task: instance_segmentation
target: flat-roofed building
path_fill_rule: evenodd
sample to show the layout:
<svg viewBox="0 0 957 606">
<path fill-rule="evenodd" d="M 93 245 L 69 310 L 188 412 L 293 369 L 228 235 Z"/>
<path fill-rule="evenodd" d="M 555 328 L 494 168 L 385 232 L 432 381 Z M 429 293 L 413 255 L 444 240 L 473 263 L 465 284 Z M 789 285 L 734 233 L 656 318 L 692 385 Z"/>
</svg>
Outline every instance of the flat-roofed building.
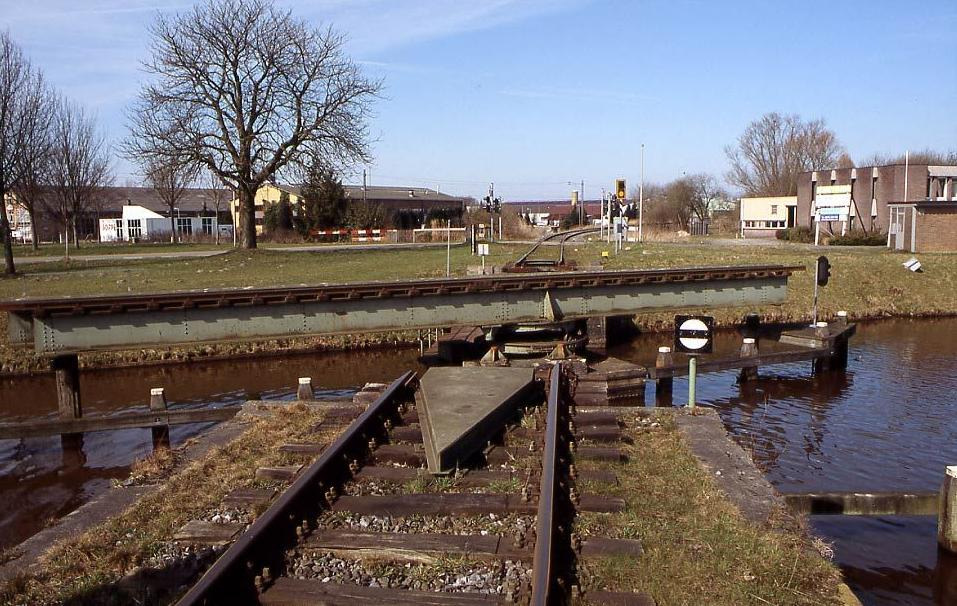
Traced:
<svg viewBox="0 0 957 606">
<path fill-rule="evenodd" d="M 822 186 L 850 185 L 850 204 L 847 222 L 821 222 L 822 233 L 840 233 L 847 229 L 873 234 L 888 233 L 888 246 L 893 249 L 917 252 L 957 251 L 957 166 L 918 164 L 893 164 L 889 165 L 802 172 L 798 179 L 798 225 L 813 226 L 818 197 Z"/>
<path fill-rule="evenodd" d="M 743 197 L 740 201 L 740 235 L 745 238 L 768 237 L 774 237 L 777 230 L 796 226 L 798 196 L 776 196 L 774 197 Z"/>
<path fill-rule="evenodd" d="M 379 206 L 388 222 L 394 221 L 399 213 L 425 216 L 431 211 L 440 211 L 461 214 L 464 210 L 465 198 L 453 196 L 428 188 L 393 186 L 376 186 L 344 185 L 345 196 L 350 203 L 362 202 Z M 283 193 L 288 194 L 290 202 L 295 208 L 301 198 L 301 187 L 297 185 L 267 183 L 260 188 L 255 198 L 256 232 L 262 234 L 265 208 L 270 204 L 278 203 Z M 239 207 L 239 201 L 236 197 L 230 205 L 235 220 Z M 414 225 L 410 227 L 421 227 Z"/>
</svg>

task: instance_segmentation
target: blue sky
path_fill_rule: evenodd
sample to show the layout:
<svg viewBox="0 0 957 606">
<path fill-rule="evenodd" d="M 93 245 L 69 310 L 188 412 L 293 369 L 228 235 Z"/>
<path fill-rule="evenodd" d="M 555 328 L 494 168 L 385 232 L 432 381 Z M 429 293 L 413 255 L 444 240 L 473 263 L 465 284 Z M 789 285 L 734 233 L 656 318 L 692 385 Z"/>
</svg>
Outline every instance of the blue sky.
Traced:
<svg viewBox="0 0 957 606">
<path fill-rule="evenodd" d="M 588 199 L 623 176 L 633 185 L 639 180 L 639 144 L 646 143 L 645 181 L 667 181 L 686 172 L 726 173 L 724 146 L 733 142 L 749 121 L 770 110 L 824 118 L 856 160 L 876 152 L 902 153 L 906 149 L 957 149 L 957 2 L 950 0 L 910 3 L 897 0 L 777 2 L 534 0 L 301 0 L 281 3 L 309 22 L 334 25 L 349 36 L 349 52 L 371 75 L 384 77 L 385 89 L 372 124 L 374 163 L 369 166 L 373 184 L 431 186 L 456 194 L 482 195 L 491 180 L 505 199 L 563 198 L 583 178 Z M 59 89 L 96 112 L 110 140 L 125 136 L 125 111 L 145 76 L 139 69 L 148 45 L 146 27 L 157 11 L 183 11 L 191 2 L 170 0 L 0 0 L 0 27 L 8 29 Z M 118 157 L 115 165 L 119 183 L 136 179 L 135 170 Z"/>
</svg>

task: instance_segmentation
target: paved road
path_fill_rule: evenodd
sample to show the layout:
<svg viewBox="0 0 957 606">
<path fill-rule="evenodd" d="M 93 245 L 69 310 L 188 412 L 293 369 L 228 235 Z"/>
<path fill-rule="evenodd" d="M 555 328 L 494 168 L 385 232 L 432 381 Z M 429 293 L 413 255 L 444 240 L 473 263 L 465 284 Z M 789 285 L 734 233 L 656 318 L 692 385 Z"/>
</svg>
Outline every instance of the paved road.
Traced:
<svg viewBox="0 0 957 606">
<path fill-rule="evenodd" d="M 445 242 L 438 243 L 390 243 L 311 245 L 280 247 L 261 246 L 259 249 L 284 252 L 333 252 L 359 250 L 376 250 L 417 249 L 437 247 L 447 247 Z M 124 261 L 154 259 L 185 258 L 197 258 L 210 257 L 224 254 L 235 249 L 190 251 L 101 254 L 87 254 L 71 255 L 71 260 L 84 261 Z M 63 256 L 36 256 L 34 257 L 16 257 L 15 261 L 17 265 L 48 263 L 63 261 Z M 462 244 L 453 242 L 453 246 Z"/>
</svg>

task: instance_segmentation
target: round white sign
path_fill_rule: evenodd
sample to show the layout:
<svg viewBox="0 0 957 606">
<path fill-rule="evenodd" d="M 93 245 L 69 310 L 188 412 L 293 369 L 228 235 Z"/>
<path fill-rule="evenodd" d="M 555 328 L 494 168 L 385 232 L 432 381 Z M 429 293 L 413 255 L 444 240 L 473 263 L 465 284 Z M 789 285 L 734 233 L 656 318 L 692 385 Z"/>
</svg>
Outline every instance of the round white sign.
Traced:
<svg viewBox="0 0 957 606">
<path fill-rule="evenodd" d="M 697 350 L 706 346 L 710 340 L 706 337 L 679 337 L 680 344 L 690 350 Z M 688 319 L 679 326 L 679 331 L 698 331 L 707 333 L 708 329 L 707 325 L 699 319 Z"/>
</svg>

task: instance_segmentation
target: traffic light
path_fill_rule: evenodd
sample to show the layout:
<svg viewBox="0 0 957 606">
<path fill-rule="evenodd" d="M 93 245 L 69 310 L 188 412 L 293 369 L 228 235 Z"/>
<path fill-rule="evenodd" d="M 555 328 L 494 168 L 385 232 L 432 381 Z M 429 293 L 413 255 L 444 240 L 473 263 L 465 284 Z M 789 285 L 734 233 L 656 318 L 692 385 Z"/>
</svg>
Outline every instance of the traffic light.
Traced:
<svg viewBox="0 0 957 606">
<path fill-rule="evenodd" d="M 821 255 L 817 260 L 816 281 L 818 286 L 823 286 L 827 285 L 830 274 L 831 266 L 826 256 Z"/>
<path fill-rule="evenodd" d="M 626 183 L 625 179 L 616 179 L 616 196 L 619 201 L 626 199 Z"/>
</svg>

